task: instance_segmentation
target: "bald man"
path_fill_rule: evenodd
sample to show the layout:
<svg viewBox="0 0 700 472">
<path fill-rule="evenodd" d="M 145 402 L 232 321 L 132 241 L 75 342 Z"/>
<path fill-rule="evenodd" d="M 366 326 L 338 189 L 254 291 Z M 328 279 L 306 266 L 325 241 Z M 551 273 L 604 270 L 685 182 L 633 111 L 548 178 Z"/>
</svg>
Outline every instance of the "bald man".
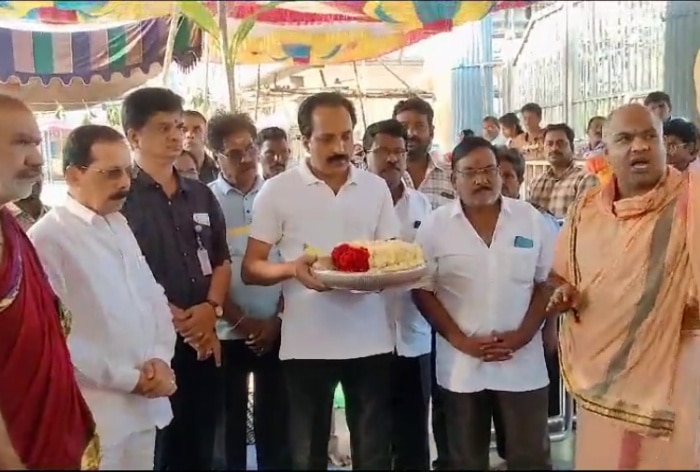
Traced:
<svg viewBox="0 0 700 472">
<path fill-rule="evenodd" d="M 564 313 L 560 333 L 561 373 L 579 405 L 575 469 L 600 470 L 697 470 L 700 466 L 700 452 L 696 439 L 700 430 L 700 320 L 698 308 L 700 288 L 700 177 L 693 170 L 685 175 L 667 165 L 661 121 L 642 105 L 623 106 L 611 114 L 604 128 L 603 136 L 614 175 L 608 183 L 587 193 L 574 205 L 562 229 L 553 267 L 552 282 L 556 286 L 548 310 Z"/>
<path fill-rule="evenodd" d="M 0 470 L 29 469 L 80 470 L 97 469 L 99 465 L 99 453 L 93 418 L 78 388 L 65 338 L 70 328 L 69 314 L 64 310 L 51 288 L 34 249 L 19 224 L 5 207 L 7 203 L 29 197 L 34 185 L 42 176 L 43 159 L 39 152 L 41 134 L 31 111 L 19 100 L 0 94 L 0 322 Z"/>
</svg>

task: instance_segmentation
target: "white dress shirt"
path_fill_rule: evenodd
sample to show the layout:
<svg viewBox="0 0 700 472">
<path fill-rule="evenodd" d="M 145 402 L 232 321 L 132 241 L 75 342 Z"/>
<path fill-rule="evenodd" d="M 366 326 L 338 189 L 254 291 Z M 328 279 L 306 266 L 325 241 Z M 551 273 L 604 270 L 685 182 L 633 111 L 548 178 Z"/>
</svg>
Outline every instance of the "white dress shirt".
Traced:
<svg viewBox="0 0 700 472">
<path fill-rule="evenodd" d="M 538 210 L 526 202 L 503 197 L 500 213 L 491 245 L 487 246 L 464 215 L 458 201 L 435 210 L 420 227 L 416 239 L 423 249 L 430 264 L 434 266 L 433 288 L 437 297 L 462 331 L 468 335 L 487 335 L 494 331 L 509 331 L 519 328 L 529 305 L 535 282 L 544 281 L 548 277 L 552 263 L 555 237 Z M 438 384 L 450 391 L 464 393 L 486 390 L 509 391 L 528 391 L 544 387 L 548 384 L 548 379 L 541 335 L 539 331 L 528 344 L 516 352 L 510 360 L 498 362 L 485 362 L 460 352 L 438 335 L 436 347 L 436 372 Z"/>
<path fill-rule="evenodd" d="M 398 289 L 391 289 L 383 292 L 386 304 L 390 322 L 394 331 L 396 354 L 405 357 L 416 357 L 429 353 L 431 349 L 431 331 L 430 326 L 426 319 L 422 316 L 413 302 L 409 291 Z M 403 195 L 397 202 L 394 207 L 400 223 L 400 239 L 409 242 L 414 242 L 417 230 L 426 219 L 432 210 L 431 203 L 425 195 L 413 189 L 405 188 Z"/>
<path fill-rule="evenodd" d="M 328 254 L 337 244 L 354 240 L 382 240 L 399 237 L 399 226 L 390 193 L 383 179 L 366 171 L 351 167 L 348 180 L 336 195 L 326 184 L 311 173 L 306 162 L 267 181 L 253 202 L 253 214 L 249 237 L 278 247 L 283 261 L 293 261 L 303 254 L 305 244 Z M 282 317 L 280 359 L 351 359 L 392 352 L 394 344 L 383 299 L 380 294 L 361 294 L 340 290 L 317 292 L 306 288 L 297 279 L 289 279 L 282 283 L 284 306 Z"/>
<path fill-rule="evenodd" d="M 63 206 L 55 207 L 30 229 L 29 236 L 34 244 L 52 287 L 72 315 L 72 328 L 67 340 L 80 388 L 94 416 L 102 444 L 109 447 L 118 444 L 132 434 L 169 424 L 172 414 L 168 398 L 150 399 L 131 393 L 138 383 L 141 367 L 146 360 L 160 358 L 169 365 L 173 355 L 176 337 L 167 300 L 161 287 L 157 284 L 125 219 L 119 212 L 102 217 L 69 196 Z"/>
</svg>

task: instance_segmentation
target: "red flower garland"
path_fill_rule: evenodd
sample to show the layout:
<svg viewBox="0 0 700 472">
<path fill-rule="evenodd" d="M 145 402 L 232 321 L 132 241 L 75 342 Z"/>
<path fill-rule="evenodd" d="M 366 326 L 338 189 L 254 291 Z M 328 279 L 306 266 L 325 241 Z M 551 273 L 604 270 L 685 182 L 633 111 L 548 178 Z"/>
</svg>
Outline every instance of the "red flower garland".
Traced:
<svg viewBox="0 0 700 472">
<path fill-rule="evenodd" d="M 350 246 L 349 244 L 344 243 L 337 246 L 332 250 L 331 255 L 333 263 L 336 269 L 343 272 L 365 272 L 369 271 L 370 254 L 367 248 Z"/>
</svg>

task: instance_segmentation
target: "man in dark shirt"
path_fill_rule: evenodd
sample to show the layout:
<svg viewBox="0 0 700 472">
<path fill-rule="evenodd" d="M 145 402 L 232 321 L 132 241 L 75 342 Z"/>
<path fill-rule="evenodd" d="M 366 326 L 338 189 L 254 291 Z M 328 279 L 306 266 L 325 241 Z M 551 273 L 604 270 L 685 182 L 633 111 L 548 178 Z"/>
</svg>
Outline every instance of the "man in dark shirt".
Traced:
<svg viewBox="0 0 700 472">
<path fill-rule="evenodd" d="M 206 184 L 216 180 L 219 174 L 219 168 L 214 158 L 207 153 L 205 145 L 207 122 L 206 118 L 199 112 L 194 110 L 187 110 L 183 112 L 183 147 L 194 156 L 197 164 L 199 180 Z"/>
<path fill-rule="evenodd" d="M 122 125 L 133 150 L 136 167 L 130 193 L 122 210 L 158 283 L 162 285 L 170 304 L 178 334 L 172 366 L 177 378 L 179 390 L 171 399 L 173 419 L 170 425 L 160 432 L 156 447 L 155 470 L 207 470 L 211 467 L 216 419 L 215 397 L 220 374 L 218 370 L 220 347 L 215 330 L 215 322 L 223 313 L 222 306 L 227 294 L 231 274 L 224 219 L 219 205 L 211 191 L 201 182 L 179 176 L 172 165 L 182 149 L 182 98 L 165 88 L 144 88 L 131 93 L 122 104 Z"/>
</svg>

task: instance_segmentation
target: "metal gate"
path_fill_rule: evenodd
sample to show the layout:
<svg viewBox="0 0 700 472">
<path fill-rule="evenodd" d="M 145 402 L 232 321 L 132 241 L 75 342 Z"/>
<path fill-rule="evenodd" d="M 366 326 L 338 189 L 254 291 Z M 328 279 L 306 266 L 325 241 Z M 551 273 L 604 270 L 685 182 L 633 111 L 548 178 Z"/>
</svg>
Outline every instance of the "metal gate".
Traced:
<svg viewBox="0 0 700 472">
<path fill-rule="evenodd" d="M 607 115 L 614 107 L 644 97 L 648 92 L 663 88 L 666 1 L 574 1 L 562 2 L 540 12 L 531 20 L 520 47 L 504 76 L 508 110 L 516 110 L 527 102 L 536 102 L 542 106 L 544 123 L 566 122 L 574 129 L 577 137 L 583 137 L 587 121 L 594 115 Z"/>
</svg>

